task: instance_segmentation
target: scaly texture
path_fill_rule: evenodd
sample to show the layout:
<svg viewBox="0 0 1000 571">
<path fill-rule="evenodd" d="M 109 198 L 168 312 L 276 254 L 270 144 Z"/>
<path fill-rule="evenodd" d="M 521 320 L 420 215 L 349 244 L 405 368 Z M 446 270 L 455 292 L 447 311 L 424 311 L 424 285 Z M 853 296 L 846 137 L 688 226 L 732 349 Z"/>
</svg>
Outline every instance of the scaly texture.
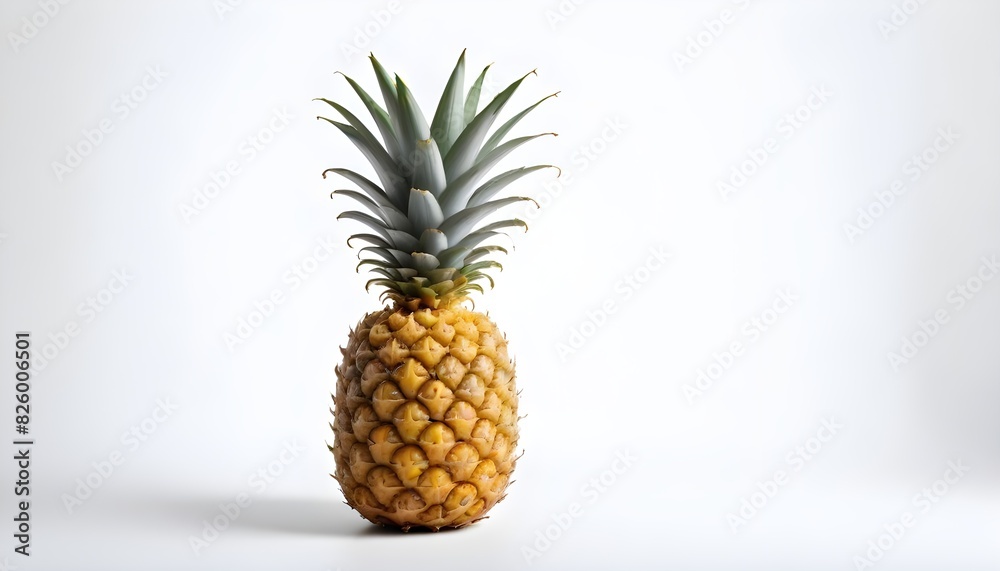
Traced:
<svg viewBox="0 0 1000 571">
<path fill-rule="evenodd" d="M 503 497 L 516 461 L 515 452 L 518 436 L 514 365 L 508 354 L 505 337 L 486 315 L 464 309 L 457 303 L 435 309 L 424 308 L 416 311 L 400 306 L 368 314 L 351 333 L 342 364 L 338 367 L 333 429 L 336 475 L 348 503 L 371 522 L 408 529 L 422 526 L 433 530 L 467 525 L 481 519 Z"/>
</svg>

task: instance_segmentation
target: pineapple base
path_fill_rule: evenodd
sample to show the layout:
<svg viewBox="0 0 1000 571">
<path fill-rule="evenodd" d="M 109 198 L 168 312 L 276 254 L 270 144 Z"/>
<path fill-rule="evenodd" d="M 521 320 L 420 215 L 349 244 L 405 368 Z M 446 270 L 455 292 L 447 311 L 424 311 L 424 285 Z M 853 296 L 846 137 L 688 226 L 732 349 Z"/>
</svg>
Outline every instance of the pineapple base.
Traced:
<svg viewBox="0 0 1000 571">
<path fill-rule="evenodd" d="M 458 302 L 441 308 L 411 310 L 402 304 L 366 315 L 351 334 L 337 373 L 333 429 L 336 470 L 334 477 L 340 484 L 348 504 L 371 522 L 405 529 L 418 528 L 438 529 L 461 527 L 482 519 L 504 496 L 516 463 L 515 454 L 518 436 L 514 364 L 508 355 L 505 337 L 486 315 L 465 309 Z"/>
</svg>

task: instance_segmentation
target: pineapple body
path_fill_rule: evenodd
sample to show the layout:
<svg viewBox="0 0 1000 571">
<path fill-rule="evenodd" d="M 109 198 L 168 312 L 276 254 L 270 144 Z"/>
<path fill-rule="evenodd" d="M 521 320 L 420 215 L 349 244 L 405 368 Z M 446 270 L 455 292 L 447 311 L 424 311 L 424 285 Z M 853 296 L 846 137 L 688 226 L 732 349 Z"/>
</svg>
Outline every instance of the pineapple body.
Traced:
<svg viewBox="0 0 1000 571">
<path fill-rule="evenodd" d="M 333 430 L 336 474 L 348 504 L 371 522 L 408 529 L 419 527 L 434 529 L 463 526 L 481 519 L 503 497 L 516 462 L 515 452 L 518 436 L 514 365 L 508 354 L 505 337 L 486 315 L 465 309 L 459 302 L 436 308 L 410 309 L 402 305 L 368 314 L 351 334 L 337 376 Z"/>
</svg>

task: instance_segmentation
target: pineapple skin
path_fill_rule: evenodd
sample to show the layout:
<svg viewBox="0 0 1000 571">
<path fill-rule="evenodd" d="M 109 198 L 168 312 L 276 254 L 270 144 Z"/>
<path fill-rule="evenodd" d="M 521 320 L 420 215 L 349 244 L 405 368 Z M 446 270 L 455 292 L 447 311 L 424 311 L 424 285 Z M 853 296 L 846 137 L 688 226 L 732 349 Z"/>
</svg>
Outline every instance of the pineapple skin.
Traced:
<svg viewBox="0 0 1000 571">
<path fill-rule="evenodd" d="M 435 309 L 421 308 L 414 311 L 402 305 L 367 314 L 351 333 L 337 372 L 333 429 L 336 470 L 334 478 L 339 482 L 348 504 L 371 522 L 406 529 L 416 528 L 440 529 L 461 527 L 482 519 L 504 496 L 515 466 L 518 435 L 514 362 L 509 357 L 505 337 L 486 315 L 465 309 L 459 302 Z"/>
</svg>

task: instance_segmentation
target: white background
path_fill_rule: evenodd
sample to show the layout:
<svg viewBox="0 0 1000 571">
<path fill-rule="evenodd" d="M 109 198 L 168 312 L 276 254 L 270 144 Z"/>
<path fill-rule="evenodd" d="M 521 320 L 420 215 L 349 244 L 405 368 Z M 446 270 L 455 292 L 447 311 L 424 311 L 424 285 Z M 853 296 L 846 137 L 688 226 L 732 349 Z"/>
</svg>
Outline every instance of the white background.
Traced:
<svg viewBox="0 0 1000 571">
<path fill-rule="evenodd" d="M 26 330 L 54 357 L 34 371 L 31 558 L 13 554 L 13 448 L 6 444 L 0 469 L 3 561 L 21 570 L 292 569 L 297 571 L 466 568 L 614 569 L 858 569 L 885 527 L 911 513 L 916 521 L 898 540 L 886 539 L 876 569 L 997 569 L 1000 367 L 1000 282 L 975 283 L 981 258 L 1000 255 L 1000 110 L 1000 4 L 984 1 L 906 3 L 890 1 L 644 2 L 245 2 L 227 11 L 210 2 L 71 2 L 47 19 L 38 2 L 17 0 L 0 7 L 2 156 L 0 226 L 0 302 L 6 376 L 13 378 L 13 331 Z M 310 98 L 330 97 L 363 114 L 339 70 L 377 92 L 366 51 L 405 78 L 429 114 L 461 49 L 468 48 L 469 76 L 493 61 L 493 92 L 535 67 L 510 108 L 517 110 L 554 91 L 562 91 L 527 118 L 514 134 L 558 131 L 517 151 L 504 165 L 555 163 L 564 169 L 533 174 L 511 190 L 543 202 L 541 212 L 511 209 L 531 222 L 491 293 L 475 300 L 507 332 L 518 361 L 524 454 L 508 497 L 487 520 L 461 532 L 404 535 L 380 532 L 341 503 L 326 446 L 334 366 L 351 325 L 379 305 L 343 241 L 359 227 L 334 219 L 350 202 L 328 194 L 347 183 L 318 176 L 333 165 L 369 172 L 361 156 L 334 128 L 313 119 L 329 109 Z M 244 491 L 253 502 L 198 555 L 188 542 Z M 778 147 L 738 190 L 724 199 L 717 185 L 771 137 Z M 284 297 L 248 340 L 231 348 L 225 338 L 275 289 Z M 780 469 L 788 480 L 734 532 L 732 514 Z M 113 127 L 70 173 L 52 167 L 106 118 Z M 933 144 L 940 128 L 959 136 L 915 181 L 906 163 Z M 241 171 L 193 217 L 181 213 L 231 160 Z M 177 407 L 136 449 L 121 435 L 151 416 L 159 398 Z M 736 341 L 744 351 L 693 400 L 684 391 Z M 298 288 L 284 277 L 313 254 L 320 239 L 337 244 Z M 929 505 L 913 500 L 944 475 L 951 461 L 970 469 Z M 278 459 L 287 441 L 300 450 L 266 488 L 254 486 L 253 473 Z M 13 437 L 13 383 L 3 382 L 0 433 Z M 893 368 L 888 353 L 901 351 L 904 335 L 924 345 L 909 362 Z M 63 502 L 89 477 L 101 486 L 70 512 Z M 828 440 L 806 461 L 792 461 L 790 454 L 818 435 Z M 940 309 L 949 320 L 928 338 L 914 333 Z M 897 178 L 906 186 L 889 207 L 872 206 Z M 114 297 L 102 291 L 122 268 L 133 279 Z M 876 213 L 862 235 L 848 236 L 860 208 Z M 961 308 L 947 296 L 963 283 L 979 289 Z M 124 459 L 106 479 L 94 470 L 118 450 Z M 651 247 L 672 254 L 655 272 L 645 268 Z M 797 299 L 781 314 L 766 311 L 785 289 Z M 576 502 L 582 506 L 564 532 L 550 526 Z M 756 316 L 776 321 L 754 338 L 743 325 Z M 252 159 L 239 150 L 254 135 L 269 140 Z M 133 91 L 143 99 L 125 115 L 120 97 Z M 79 306 L 101 295 L 108 304 L 92 315 Z M 797 112 L 808 119 L 790 133 L 782 119 Z M 628 276 L 646 280 L 629 296 L 619 282 Z M 812 89 L 832 94 L 808 110 Z M 618 453 L 637 459 L 616 475 Z M 820 429 L 830 419 L 843 426 L 831 437 Z M 68 323 L 78 333 L 56 347 Z M 604 476 L 601 493 L 587 482 Z"/>
</svg>

